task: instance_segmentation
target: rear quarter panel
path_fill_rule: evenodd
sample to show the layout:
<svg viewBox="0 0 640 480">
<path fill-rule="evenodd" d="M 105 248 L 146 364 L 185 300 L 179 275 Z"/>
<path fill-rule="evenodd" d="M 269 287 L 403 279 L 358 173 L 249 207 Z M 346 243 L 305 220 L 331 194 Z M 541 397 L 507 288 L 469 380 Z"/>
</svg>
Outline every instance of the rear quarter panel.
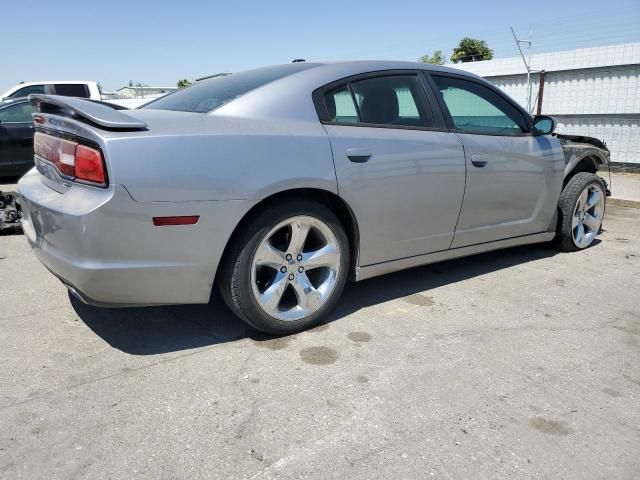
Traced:
<svg viewBox="0 0 640 480">
<path fill-rule="evenodd" d="M 149 120 L 149 132 L 132 132 L 128 135 L 106 138 L 105 146 L 111 182 L 124 185 L 134 199 L 139 202 L 225 200 L 258 200 L 280 191 L 292 188 L 317 188 L 337 192 L 336 180 L 329 140 L 320 123 L 299 121 L 238 119 L 200 115 L 170 126 L 155 124 Z M 145 114 L 136 116 L 145 121 Z"/>
</svg>

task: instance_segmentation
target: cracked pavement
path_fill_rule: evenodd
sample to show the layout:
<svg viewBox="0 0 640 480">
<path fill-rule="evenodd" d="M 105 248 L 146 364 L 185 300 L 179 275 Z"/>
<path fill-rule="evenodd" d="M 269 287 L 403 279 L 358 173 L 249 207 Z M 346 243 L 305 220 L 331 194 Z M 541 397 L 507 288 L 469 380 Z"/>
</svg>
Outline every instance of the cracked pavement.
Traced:
<svg viewBox="0 0 640 480">
<path fill-rule="evenodd" d="M 328 322 L 310 331 L 279 339 L 256 334 L 235 318 L 216 300 L 211 305 L 109 310 L 90 307 L 70 299 L 64 287 L 35 260 L 22 236 L 0 236 L 0 325 L 0 479 L 233 478 L 551 478 L 634 478 L 640 465 L 640 209 L 608 207 L 601 241 L 586 251 L 562 255 L 544 245 L 517 248 L 409 270 L 351 285 Z"/>
</svg>

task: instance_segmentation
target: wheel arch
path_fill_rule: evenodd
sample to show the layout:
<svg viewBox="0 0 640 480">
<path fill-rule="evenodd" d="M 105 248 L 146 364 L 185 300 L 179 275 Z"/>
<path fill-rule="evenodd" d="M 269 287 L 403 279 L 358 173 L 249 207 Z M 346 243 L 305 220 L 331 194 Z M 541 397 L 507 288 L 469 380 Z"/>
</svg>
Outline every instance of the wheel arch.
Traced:
<svg viewBox="0 0 640 480">
<path fill-rule="evenodd" d="M 355 273 L 358 262 L 360 243 L 360 234 L 357 220 L 353 211 L 343 198 L 330 191 L 317 188 L 296 188 L 276 192 L 262 199 L 246 212 L 236 226 L 226 244 L 221 258 L 225 258 L 230 246 L 235 240 L 246 224 L 252 220 L 263 209 L 274 203 L 285 202 L 290 199 L 302 199 L 314 201 L 324 205 L 336 214 L 344 229 L 349 242 L 350 258 L 349 279 L 355 278 Z M 220 269 L 221 259 L 216 274 L 216 279 Z"/>
<path fill-rule="evenodd" d="M 595 150 L 591 150 L 582 154 L 582 155 L 571 158 L 565 168 L 565 175 L 563 183 L 563 189 L 571 179 L 578 173 L 582 172 L 593 173 L 595 174 L 599 169 L 607 164 L 607 160 Z"/>
</svg>

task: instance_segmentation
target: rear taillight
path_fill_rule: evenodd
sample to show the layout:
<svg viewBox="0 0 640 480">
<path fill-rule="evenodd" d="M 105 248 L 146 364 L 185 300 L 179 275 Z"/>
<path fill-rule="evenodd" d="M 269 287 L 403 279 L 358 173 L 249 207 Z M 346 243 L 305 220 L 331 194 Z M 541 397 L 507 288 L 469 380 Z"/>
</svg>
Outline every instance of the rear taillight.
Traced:
<svg viewBox="0 0 640 480">
<path fill-rule="evenodd" d="M 34 151 L 36 155 L 54 164 L 62 176 L 69 179 L 103 186 L 107 186 L 107 181 L 103 158 L 100 150 L 68 140 L 42 133 L 37 131 L 34 136 Z"/>
<path fill-rule="evenodd" d="M 83 145 L 78 145 L 75 154 L 75 170 L 76 178 L 86 181 L 104 185 L 106 182 L 106 178 L 104 170 L 104 165 L 101 153 L 99 150 Z"/>
</svg>

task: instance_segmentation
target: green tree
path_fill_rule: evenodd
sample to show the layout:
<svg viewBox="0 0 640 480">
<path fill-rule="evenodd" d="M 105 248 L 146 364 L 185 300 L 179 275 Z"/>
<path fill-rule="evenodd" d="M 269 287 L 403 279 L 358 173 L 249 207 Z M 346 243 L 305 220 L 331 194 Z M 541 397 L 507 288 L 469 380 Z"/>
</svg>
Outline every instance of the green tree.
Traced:
<svg viewBox="0 0 640 480">
<path fill-rule="evenodd" d="M 445 62 L 442 51 L 440 50 L 436 50 L 431 57 L 427 53 L 419 58 L 419 61 L 426 64 L 443 65 Z"/>
<path fill-rule="evenodd" d="M 192 85 L 192 82 L 185 78 L 186 79 L 181 79 L 177 81 L 177 87 L 180 88 L 184 88 L 189 86 Z"/>
<path fill-rule="evenodd" d="M 460 41 L 458 46 L 453 49 L 453 53 L 450 59 L 453 63 L 471 62 L 485 60 L 491 60 L 493 57 L 493 51 L 487 45 L 486 41 L 465 37 Z"/>
</svg>

